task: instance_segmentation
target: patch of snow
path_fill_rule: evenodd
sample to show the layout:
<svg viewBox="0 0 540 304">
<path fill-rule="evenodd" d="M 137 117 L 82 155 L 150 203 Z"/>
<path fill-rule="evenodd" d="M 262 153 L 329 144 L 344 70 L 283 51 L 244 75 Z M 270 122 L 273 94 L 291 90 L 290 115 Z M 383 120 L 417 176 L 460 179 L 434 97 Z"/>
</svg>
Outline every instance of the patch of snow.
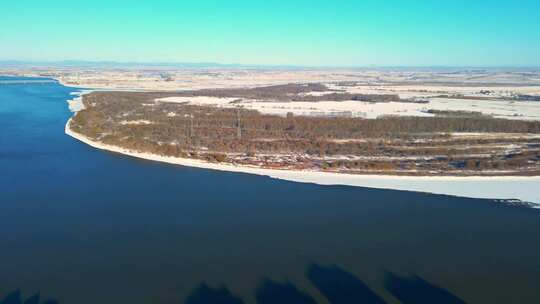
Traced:
<svg viewBox="0 0 540 304">
<path fill-rule="evenodd" d="M 152 124 L 152 122 L 147 120 L 129 120 L 131 121 L 125 120 L 123 120 L 119 122 L 121 123 L 119 124 L 124 125 L 147 125 Z"/>
</svg>

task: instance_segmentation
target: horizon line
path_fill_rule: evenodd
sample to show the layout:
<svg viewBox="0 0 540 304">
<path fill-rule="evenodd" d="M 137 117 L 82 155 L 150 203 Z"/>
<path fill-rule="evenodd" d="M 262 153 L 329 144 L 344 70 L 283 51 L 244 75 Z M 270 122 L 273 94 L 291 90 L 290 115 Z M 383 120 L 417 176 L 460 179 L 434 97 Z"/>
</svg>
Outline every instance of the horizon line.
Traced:
<svg viewBox="0 0 540 304">
<path fill-rule="evenodd" d="M 522 69 L 539 69 L 540 65 L 514 65 L 510 64 L 492 65 L 461 65 L 439 64 L 414 65 L 400 64 L 380 64 L 334 65 L 330 64 L 324 65 L 298 64 L 265 64 L 243 63 L 226 63 L 206 61 L 183 62 L 179 61 L 140 61 L 94 60 L 75 59 L 57 60 L 36 60 L 0 59 L 0 66 L 7 65 L 49 64 L 50 65 L 68 66 L 99 65 L 113 65 L 134 66 L 139 65 L 167 67 L 181 66 L 188 67 L 208 67 L 253 68 L 272 68 L 325 69 L 351 69 L 374 68 L 447 68 L 490 69 L 509 69 L 513 68 Z"/>
</svg>

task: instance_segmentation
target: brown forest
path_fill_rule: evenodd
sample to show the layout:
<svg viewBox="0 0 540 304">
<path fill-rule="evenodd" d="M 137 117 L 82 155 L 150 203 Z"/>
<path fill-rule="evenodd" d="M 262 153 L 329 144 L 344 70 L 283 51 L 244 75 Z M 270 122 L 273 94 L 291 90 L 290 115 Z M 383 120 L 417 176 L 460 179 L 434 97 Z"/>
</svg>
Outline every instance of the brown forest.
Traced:
<svg viewBox="0 0 540 304">
<path fill-rule="evenodd" d="M 253 110 L 196 106 L 185 104 L 155 102 L 157 98 L 173 96 L 209 96 L 279 100 L 297 100 L 304 97 L 300 93 L 310 91 L 326 91 L 326 87 L 316 84 L 303 85 L 289 85 L 250 89 L 229 89 L 163 93 L 145 92 L 95 92 L 84 96 L 85 109 L 72 118 L 71 129 L 95 140 L 133 150 L 171 156 L 199 158 L 211 161 L 258 165 L 267 167 L 313 169 L 355 173 L 385 172 L 391 174 L 446 174 L 450 175 L 475 174 L 516 174 L 537 175 L 540 167 L 540 138 L 530 134 L 540 134 L 540 122 L 499 119 L 473 113 L 437 113 L 437 117 L 385 117 L 373 120 L 359 118 L 286 116 L 264 115 Z M 454 132 L 515 133 L 520 135 L 508 136 L 504 135 L 475 138 L 465 138 L 450 136 Z M 363 95 L 359 100 L 373 102 L 383 102 L 395 100 L 395 96 Z M 331 93 L 338 100 L 343 93 Z"/>
</svg>

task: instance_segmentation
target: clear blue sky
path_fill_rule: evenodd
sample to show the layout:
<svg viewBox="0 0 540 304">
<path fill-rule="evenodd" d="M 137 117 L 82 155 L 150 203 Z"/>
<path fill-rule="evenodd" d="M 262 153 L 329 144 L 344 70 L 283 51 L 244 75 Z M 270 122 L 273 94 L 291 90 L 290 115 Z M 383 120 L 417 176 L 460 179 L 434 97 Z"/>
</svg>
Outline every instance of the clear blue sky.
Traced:
<svg viewBox="0 0 540 304">
<path fill-rule="evenodd" d="M 418 66 L 442 65 L 449 66 L 540 66 L 540 0 L 499 1 L 495 0 L 414 0 L 326 0 L 248 0 L 138 1 L 92 0 L 86 1 L 68 0 L 0 0 L 0 60 L 103 60 L 157 62 L 210 62 L 256 64 L 333 65 L 346 66 L 383 65 Z"/>
</svg>

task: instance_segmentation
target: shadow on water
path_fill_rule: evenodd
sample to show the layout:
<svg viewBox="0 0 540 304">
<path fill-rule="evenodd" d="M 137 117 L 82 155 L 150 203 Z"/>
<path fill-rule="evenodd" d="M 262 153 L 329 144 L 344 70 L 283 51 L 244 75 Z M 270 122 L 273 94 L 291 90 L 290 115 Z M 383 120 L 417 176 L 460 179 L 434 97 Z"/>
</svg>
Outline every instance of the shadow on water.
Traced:
<svg viewBox="0 0 540 304">
<path fill-rule="evenodd" d="M 373 304 L 386 304 L 384 300 L 374 292 L 361 280 L 351 273 L 344 270 L 337 266 L 323 266 L 316 264 L 310 264 L 306 270 L 306 276 L 316 289 L 332 304 L 358 303 Z M 384 282 L 385 289 L 403 304 L 464 304 L 467 303 L 445 289 L 435 285 L 416 275 L 407 277 L 397 275 L 391 272 L 386 272 Z M 313 297 L 298 288 L 290 282 L 278 282 L 265 277 L 254 291 L 257 304 L 317 304 Z M 235 295 L 224 285 L 214 288 L 203 282 L 193 289 L 185 299 L 184 304 L 245 304 L 240 297 Z M 20 290 L 15 290 L 1 300 L 0 304 L 59 304 L 56 300 L 48 299 L 41 302 L 39 292 L 24 300 Z"/>
<path fill-rule="evenodd" d="M 41 294 L 37 293 L 31 296 L 25 300 L 23 300 L 21 290 L 15 290 L 7 295 L 7 296 L 0 301 L 0 304 L 57 304 L 59 303 L 55 300 L 49 299 L 42 301 L 40 301 L 40 295 Z"/>
<path fill-rule="evenodd" d="M 194 289 L 192 291 L 187 297 L 184 303 L 187 304 L 204 304 L 208 303 L 221 304 L 243 304 L 244 302 L 239 298 L 235 296 L 224 286 L 217 288 L 213 288 L 209 287 L 206 283 L 202 283 Z"/>
<path fill-rule="evenodd" d="M 280 283 L 266 278 L 260 284 L 257 288 L 255 295 L 258 304 L 273 304 L 277 303 L 288 304 L 316 304 L 315 300 L 308 294 L 299 290 L 299 289 L 289 282 Z"/>
<path fill-rule="evenodd" d="M 464 304 L 465 302 L 445 289 L 432 284 L 420 277 L 415 275 L 410 277 L 401 277 L 388 271 L 385 276 L 385 280 L 384 284 L 386 289 L 395 297 L 400 300 L 404 304 L 429 304 L 433 303 L 442 304 Z"/>
<path fill-rule="evenodd" d="M 386 304 L 387 302 L 368 287 L 368 285 L 351 273 L 337 266 L 323 266 L 313 263 L 306 268 L 306 276 L 316 289 L 332 304 L 360 303 L 367 304 Z M 465 302 L 448 291 L 429 282 L 416 275 L 408 277 L 402 277 L 390 272 L 386 272 L 384 282 L 385 289 L 403 304 L 465 304 Z M 261 281 L 255 291 L 256 304 L 316 304 L 317 302 L 312 296 L 299 289 L 290 282 L 279 282 L 266 278 Z M 241 298 L 233 294 L 224 286 L 217 288 L 209 287 L 206 283 L 202 283 L 192 290 L 185 300 L 184 304 L 244 304 Z"/>
<path fill-rule="evenodd" d="M 310 281 L 328 300 L 331 304 L 358 303 L 364 303 L 383 304 L 386 302 L 376 294 L 362 281 L 350 273 L 336 266 L 325 267 L 317 264 L 311 264 L 306 271 L 306 275 Z"/>
</svg>

